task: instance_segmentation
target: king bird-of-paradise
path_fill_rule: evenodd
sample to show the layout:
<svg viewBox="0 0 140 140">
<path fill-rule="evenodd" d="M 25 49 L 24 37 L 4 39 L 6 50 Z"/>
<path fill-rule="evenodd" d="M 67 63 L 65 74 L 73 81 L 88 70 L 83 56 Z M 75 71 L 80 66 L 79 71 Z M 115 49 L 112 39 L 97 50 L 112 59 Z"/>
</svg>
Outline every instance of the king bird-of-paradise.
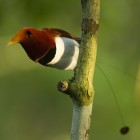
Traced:
<svg viewBox="0 0 140 140">
<path fill-rule="evenodd" d="M 15 34 L 9 42 L 7 46 L 12 45 L 16 43 L 20 43 L 23 48 L 29 57 L 30 59 L 43 65 L 63 70 L 74 70 L 77 64 L 79 53 L 79 38 L 78 38 L 67 32 L 63 30 L 55 28 L 45 28 L 41 30 L 40 30 L 33 28 L 22 28 Z M 129 128 L 128 126 L 124 126 L 120 130 L 122 134 L 127 134 L 129 130 Z M 121 117 L 122 121 L 123 119 L 123 118 L 121 114 L 119 106 L 118 107 L 119 113 Z M 116 104 L 118 105 L 118 103 L 116 100 Z"/>
<path fill-rule="evenodd" d="M 31 60 L 32 60 L 46 66 L 52 67 L 63 70 L 74 70 L 77 64 L 79 53 L 79 47 L 78 38 L 63 30 L 55 28 L 45 28 L 41 30 L 38 30 L 34 28 L 24 28 L 22 29 L 21 29 L 14 35 L 10 41 L 9 40 L 8 46 L 16 43 L 20 43 L 27 54 Z"/>
</svg>

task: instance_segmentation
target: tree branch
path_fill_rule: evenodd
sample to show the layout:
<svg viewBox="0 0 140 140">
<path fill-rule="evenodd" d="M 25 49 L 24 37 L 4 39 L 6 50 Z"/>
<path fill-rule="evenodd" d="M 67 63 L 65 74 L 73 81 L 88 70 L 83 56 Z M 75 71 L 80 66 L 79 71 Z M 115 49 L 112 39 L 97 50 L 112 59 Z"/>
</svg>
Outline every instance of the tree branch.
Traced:
<svg viewBox="0 0 140 140">
<path fill-rule="evenodd" d="M 72 100 L 73 104 L 73 114 L 72 121 L 71 136 L 71 140 L 88 140 L 89 135 L 90 123 L 92 111 L 92 107 L 94 96 L 93 79 L 95 67 L 96 58 L 97 46 L 97 33 L 99 25 L 100 5 L 100 0 L 81 0 L 82 8 L 82 34 L 80 48 L 80 52 L 77 66 L 75 70 L 74 76 L 74 80 L 69 82 L 66 90 L 64 92 L 62 87 L 62 92 L 69 94 Z"/>
</svg>

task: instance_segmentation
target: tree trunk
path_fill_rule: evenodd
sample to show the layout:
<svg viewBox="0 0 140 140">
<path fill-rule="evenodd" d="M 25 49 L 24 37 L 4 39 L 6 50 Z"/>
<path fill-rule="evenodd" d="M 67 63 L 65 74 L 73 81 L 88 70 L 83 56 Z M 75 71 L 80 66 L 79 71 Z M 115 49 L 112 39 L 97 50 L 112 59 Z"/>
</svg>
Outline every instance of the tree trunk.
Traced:
<svg viewBox="0 0 140 140">
<path fill-rule="evenodd" d="M 72 121 L 71 136 L 71 140 L 88 140 L 89 137 L 90 123 L 92 113 L 92 109 L 94 96 L 93 79 L 95 66 L 97 49 L 97 32 L 99 25 L 100 5 L 100 0 L 81 0 L 82 8 L 82 33 L 80 49 L 80 55 L 78 60 L 78 64 L 75 71 L 74 78 L 75 79 L 73 82 L 69 83 L 69 90 L 68 90 L 73 102 L 73 114 Z"/>
<path fill-rule="evenodd" d="M 90 123 L 92 111 L 93 100 L 94 96 L 93 79 L 95 67 L 96 58 L 97 46 L 97 33 L 99 25 L 100 5 L 100 0 L 81 0 L 82 8 L 82 34 L 80 48 L 80 53 L 79 55 L 77 67 L 76 67 L 74 75 L 74 79 L 68 83 L 64 82 L 60 82 L 59 84 L 60 90 L 71 96 L 73 107 L 72 125 L 71 132 L 71 140 L 88 140 L 89 135 Z"/>
</svg>

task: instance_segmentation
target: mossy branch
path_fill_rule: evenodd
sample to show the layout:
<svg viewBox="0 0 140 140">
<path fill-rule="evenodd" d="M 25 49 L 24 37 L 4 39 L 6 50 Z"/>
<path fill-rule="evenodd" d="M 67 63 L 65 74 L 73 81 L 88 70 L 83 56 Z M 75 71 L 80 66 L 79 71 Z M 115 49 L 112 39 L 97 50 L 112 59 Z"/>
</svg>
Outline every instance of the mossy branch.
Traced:
<svg viewBox="0 0 140 140">
<path fill-rule="evenodd" d="M 93 92 L 94 94 L 93 85 L 93 78 L 95 66 L 97 49 L 97 33 L 99 25 L 100 5 L 100 1 L 98 0 L 81 0 L 82 6 L 83 15 L 82 28 L 82 34 L 80 48 L 80 52 L 77 66 L 75 70 L 74 76 L 74 80 L 69 82 L 69 86 L 67 87 L 67 91 L 64 92 L 68 94 L 73 98 L 74 98 L 82 105 L 87 105 L 91 103 L 93 99 Z"/>
<path fill-rule="evenodd" d="M 71 81 L 67 83 L 66 81 L 61 83 L 58 87 L 60 92 L 61 91 L 67 94 L 72 98 L 73 104 L 73 116 L 71 134 L 71 140 L 87 140 L 89 135 L 88 132 L 89 132 L 90 122 L 92 110 L 92 105 L 94 97 L 94 95 L 93 80 L 95 67 L 97 50 L 97 33 L 99 25 L 100 11 L 100 0 L 81 0 L 82 8 L 82 34 L 80 48 L 80 52 L 77 66 L 74 73 L 74 79 Z"/>
</svg>

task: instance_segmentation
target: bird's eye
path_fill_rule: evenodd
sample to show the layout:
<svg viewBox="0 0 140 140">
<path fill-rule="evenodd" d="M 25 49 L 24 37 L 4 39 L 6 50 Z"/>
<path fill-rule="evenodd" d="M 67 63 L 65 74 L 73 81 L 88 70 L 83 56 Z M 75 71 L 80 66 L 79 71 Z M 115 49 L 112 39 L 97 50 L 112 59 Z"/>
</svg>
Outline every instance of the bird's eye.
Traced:
<svg viewBox="0 0 140 140">
<path fill-rule="evenodd" d="M 32 33 L 29 31 L 25 32 L 27 33 L 27 37 L 30 38 L 32 38 Z"/>
</svg>

